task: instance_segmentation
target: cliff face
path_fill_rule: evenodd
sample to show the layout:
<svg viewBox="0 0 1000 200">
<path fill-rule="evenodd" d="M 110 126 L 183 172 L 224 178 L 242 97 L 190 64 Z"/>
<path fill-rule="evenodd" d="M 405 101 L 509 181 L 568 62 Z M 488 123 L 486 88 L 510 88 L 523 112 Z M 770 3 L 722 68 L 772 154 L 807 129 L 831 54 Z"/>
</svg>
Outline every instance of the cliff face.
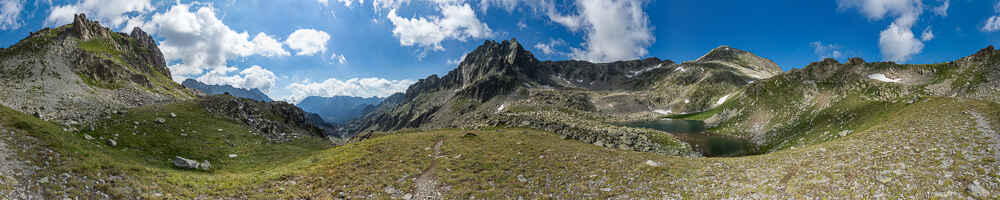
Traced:
<svg viewBox="0 0 1000 200">
<path fill-rule="evenodd" d="M 0 103 L 22 112 L 35 114 L 43 119 L 62 121 L 69 124 L 92 121 L 101 117 L 103 113 L 108 113 L 125 108 L 154 103 L 194 98 L 194 94 L 173 81 L 164 58 L 155 41 L 149 34 L 138 28 L 133 29 L 130 34 L 114 32 L 95 21 L 88 20 L 85 15 L 79 14 L 74 17 L 74 23 L 54 28 L 47 28 L 32 33 L 26 38 L 8 48 L 0 49 L 0 77 L 3 83 L 0 87 L 0 91 L 8 94 L 0 98 Z"/>
</svg>

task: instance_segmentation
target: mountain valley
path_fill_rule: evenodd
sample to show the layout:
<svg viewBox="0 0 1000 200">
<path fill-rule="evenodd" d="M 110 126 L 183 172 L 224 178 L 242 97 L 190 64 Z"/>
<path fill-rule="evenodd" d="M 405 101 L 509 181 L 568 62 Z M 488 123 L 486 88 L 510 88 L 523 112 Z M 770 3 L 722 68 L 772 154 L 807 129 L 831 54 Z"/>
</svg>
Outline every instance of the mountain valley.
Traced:
<svg viewBox="0 0 1000 200">
<path fill-rule="evenodd" d="M 0 49 L 0 181 L 0 199 L 686 199 L 997 199 L 1000 193 L 1000 93 L 1000 51 L 990 46 L 956 61 L 933 64 L 901 64 L 850 59 L 843 63 L 831 58 L 785 72 L 772 60 L 729 46 L 718 46 L 694 61 L 679 62 L 650 58 L 602 63 L 582 61 L 540 61 L 517 40 L 486 41 L 468 53 L 455 69 L 442 76 L 431 75 L 388 97 L 309 97 L 295 104 L 271 99 L 263 91 L 223 85 L 208 85 L 192 79 L 176 84 L 154 39 L 138 27 L 129 34 L 114 32 L 80 13 L 71 24 L 40 30 L 9 48 Z"/>
</svg>

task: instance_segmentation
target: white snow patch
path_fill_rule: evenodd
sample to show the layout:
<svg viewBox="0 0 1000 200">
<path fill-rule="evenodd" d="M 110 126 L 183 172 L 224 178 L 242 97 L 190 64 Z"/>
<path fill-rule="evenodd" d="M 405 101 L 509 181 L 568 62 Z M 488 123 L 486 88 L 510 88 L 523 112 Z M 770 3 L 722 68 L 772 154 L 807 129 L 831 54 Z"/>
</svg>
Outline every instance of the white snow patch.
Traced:
<svg viewBox="0 0 1000 200">
<path fill-rule="evenodd" d="M 626 76 L 627 78 L 631 78 L 639 75 L 646 72 L 662 67 L 662 64 L 658 64 L 655 66 L 649 67 L 636 71 L 630 71 L 628 75 L 627 73 Z"/>
<path fill-rule="evenodd" d="M 652 111 L 655 113 L 666 115 L 668 115 L 672 113 L 672 111 L 668 109 L 669 110 L 656 109 Z"/>
<path fill-rule="evenodd" d="M 727 100 L 730 95 L 725 95 L 716 102 L 715 106 L 718 106 L 722 104 Z"/>
<path fill-rule="evenodd" d="M 236 158 L 237 156 L 237 154 L 228 154 L 228 157 L 231 158 Z"/>
<path fill-rule="evenodd" d="M 677 69 L 676 67 L 674 71 L 686 72 L 684 71 L 686 71 L 683 66 L 679 66 Z"/>
<path fill-rule="evenodd" d="M 500 112 L 504 110 L 505 108 L 505 104 L 501 104 L 497 109 L 497 112 Z"/>
<path fill-rule="evenodd" d="M 887 77 L 883 74 L 879 73 L 874 73 L 876 74 L 872 74 L 868 75 L 868 78 L 884 82 L 898 83 L 902 81 L 902 79 L 891 79 Z"/>
<path fill-rule="evenodd" d="M 689 99 L 685 99 L 684 102 L 685 103 L 690 103 L 690 100 Z"/>
</svg>

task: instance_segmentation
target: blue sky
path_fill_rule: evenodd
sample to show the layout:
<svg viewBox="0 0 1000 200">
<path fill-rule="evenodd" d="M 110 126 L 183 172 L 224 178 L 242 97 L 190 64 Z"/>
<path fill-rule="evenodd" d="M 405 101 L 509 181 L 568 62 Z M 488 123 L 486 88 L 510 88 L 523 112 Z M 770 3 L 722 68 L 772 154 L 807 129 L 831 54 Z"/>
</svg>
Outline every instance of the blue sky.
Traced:
<svg viewBox="0 0 1000 200">
<path fill-rule="evenodd" d="M 969 55 L 988 45 L 1000 43 L 1000 4 L 994 0 L 850 0 L 809 1 L 795 0 L 749 1 L 584 0 L 298 0 L 281 1 L 259 0 L 182 1 L 133 0 L 0 0 L 0 47 L 10 46 L 37 29 L 70 23 L 72 13 L 83 13 L 120 32 L 139 27 L 153 34 L 167 58 L 175 79 L 192 78 L 214 84 L 228 84 L 245 88 L 260 88 L 276 99 L 295 101 L 308 96 L 383 96 L 402 91 L 414 81 L 432 74 L 443 74 L 455 68 L 460 57 L 485 41 L 515 38 L 541 60 L 577 59 L 598 62 L 653 57 L 681 62 L 695 59 L 718 45 L 730 45 L 773 60 L 785 69 L 799 68 L 827 56 L 842 60 L 852 57 L 861 57 L 868 61 L 894 61 L 902 63 L 932 63 L 945 62 Z"/>
</svg>

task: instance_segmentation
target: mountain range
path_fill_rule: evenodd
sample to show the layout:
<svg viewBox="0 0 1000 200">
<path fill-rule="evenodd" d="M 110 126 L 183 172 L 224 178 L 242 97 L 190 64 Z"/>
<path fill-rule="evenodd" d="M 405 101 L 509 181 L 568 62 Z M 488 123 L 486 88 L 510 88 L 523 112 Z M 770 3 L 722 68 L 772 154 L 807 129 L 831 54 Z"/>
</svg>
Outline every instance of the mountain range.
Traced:
<svg viewBox="0 0 1000 200">
<path fill-rule="evenodd" d="M 539 60 L 517 40 L 487 41 L 466 55 L 457 68 L 442 76 L 432 75 L 416 82 L 404 91 L 385 98 L 310 97 L 297 104 L 271 100 L 259 90 L 207 85 L 191 80 L 175 84 L 154 39 L 137 27 L 128 34 L 114 32 L 81 14 L 71 24 L 40 30 L 0 53 L 0 198 L 21 199 L 64 198 L 101 199 L 580 199 L 790 199 L 833 198 L 856 199 L 995 199 L 1000 196 L 1000 138 L 995 127 L 1000 126 L 1000 52 L 991 46 L 955 61 L 932 64 L 907 64 L 827 59 L 785 72 L 770 60 L 730 46 L 719 46 L 696 60 L 679 62 L 651 58 L 603 63 Z"/>
<path fill-rule="evenodd" d="M 233 96 L 251 99 L 259 101 L 269 102 L 274 101 L 265 94 L 256 88 L 248 89 L 236 88 L 232 86 L 228 85 L 208 85 L 193 79 L 187 79 L 181 83 L 184 87 L 193 89 L 203 93 L 211 95 L 228 94 Z"/>
<path fill-rule="evenodd" d="M 360 117 L 380 103 L 384 99 L 377 97 L 368 97 L 370 98 L 342 96 L 324 97 L 310 96 L 295 104 L 299 107 L 308 112 L 319 114 L 325 121 L 336 123 L 343 123 Z"/>
</svg>

